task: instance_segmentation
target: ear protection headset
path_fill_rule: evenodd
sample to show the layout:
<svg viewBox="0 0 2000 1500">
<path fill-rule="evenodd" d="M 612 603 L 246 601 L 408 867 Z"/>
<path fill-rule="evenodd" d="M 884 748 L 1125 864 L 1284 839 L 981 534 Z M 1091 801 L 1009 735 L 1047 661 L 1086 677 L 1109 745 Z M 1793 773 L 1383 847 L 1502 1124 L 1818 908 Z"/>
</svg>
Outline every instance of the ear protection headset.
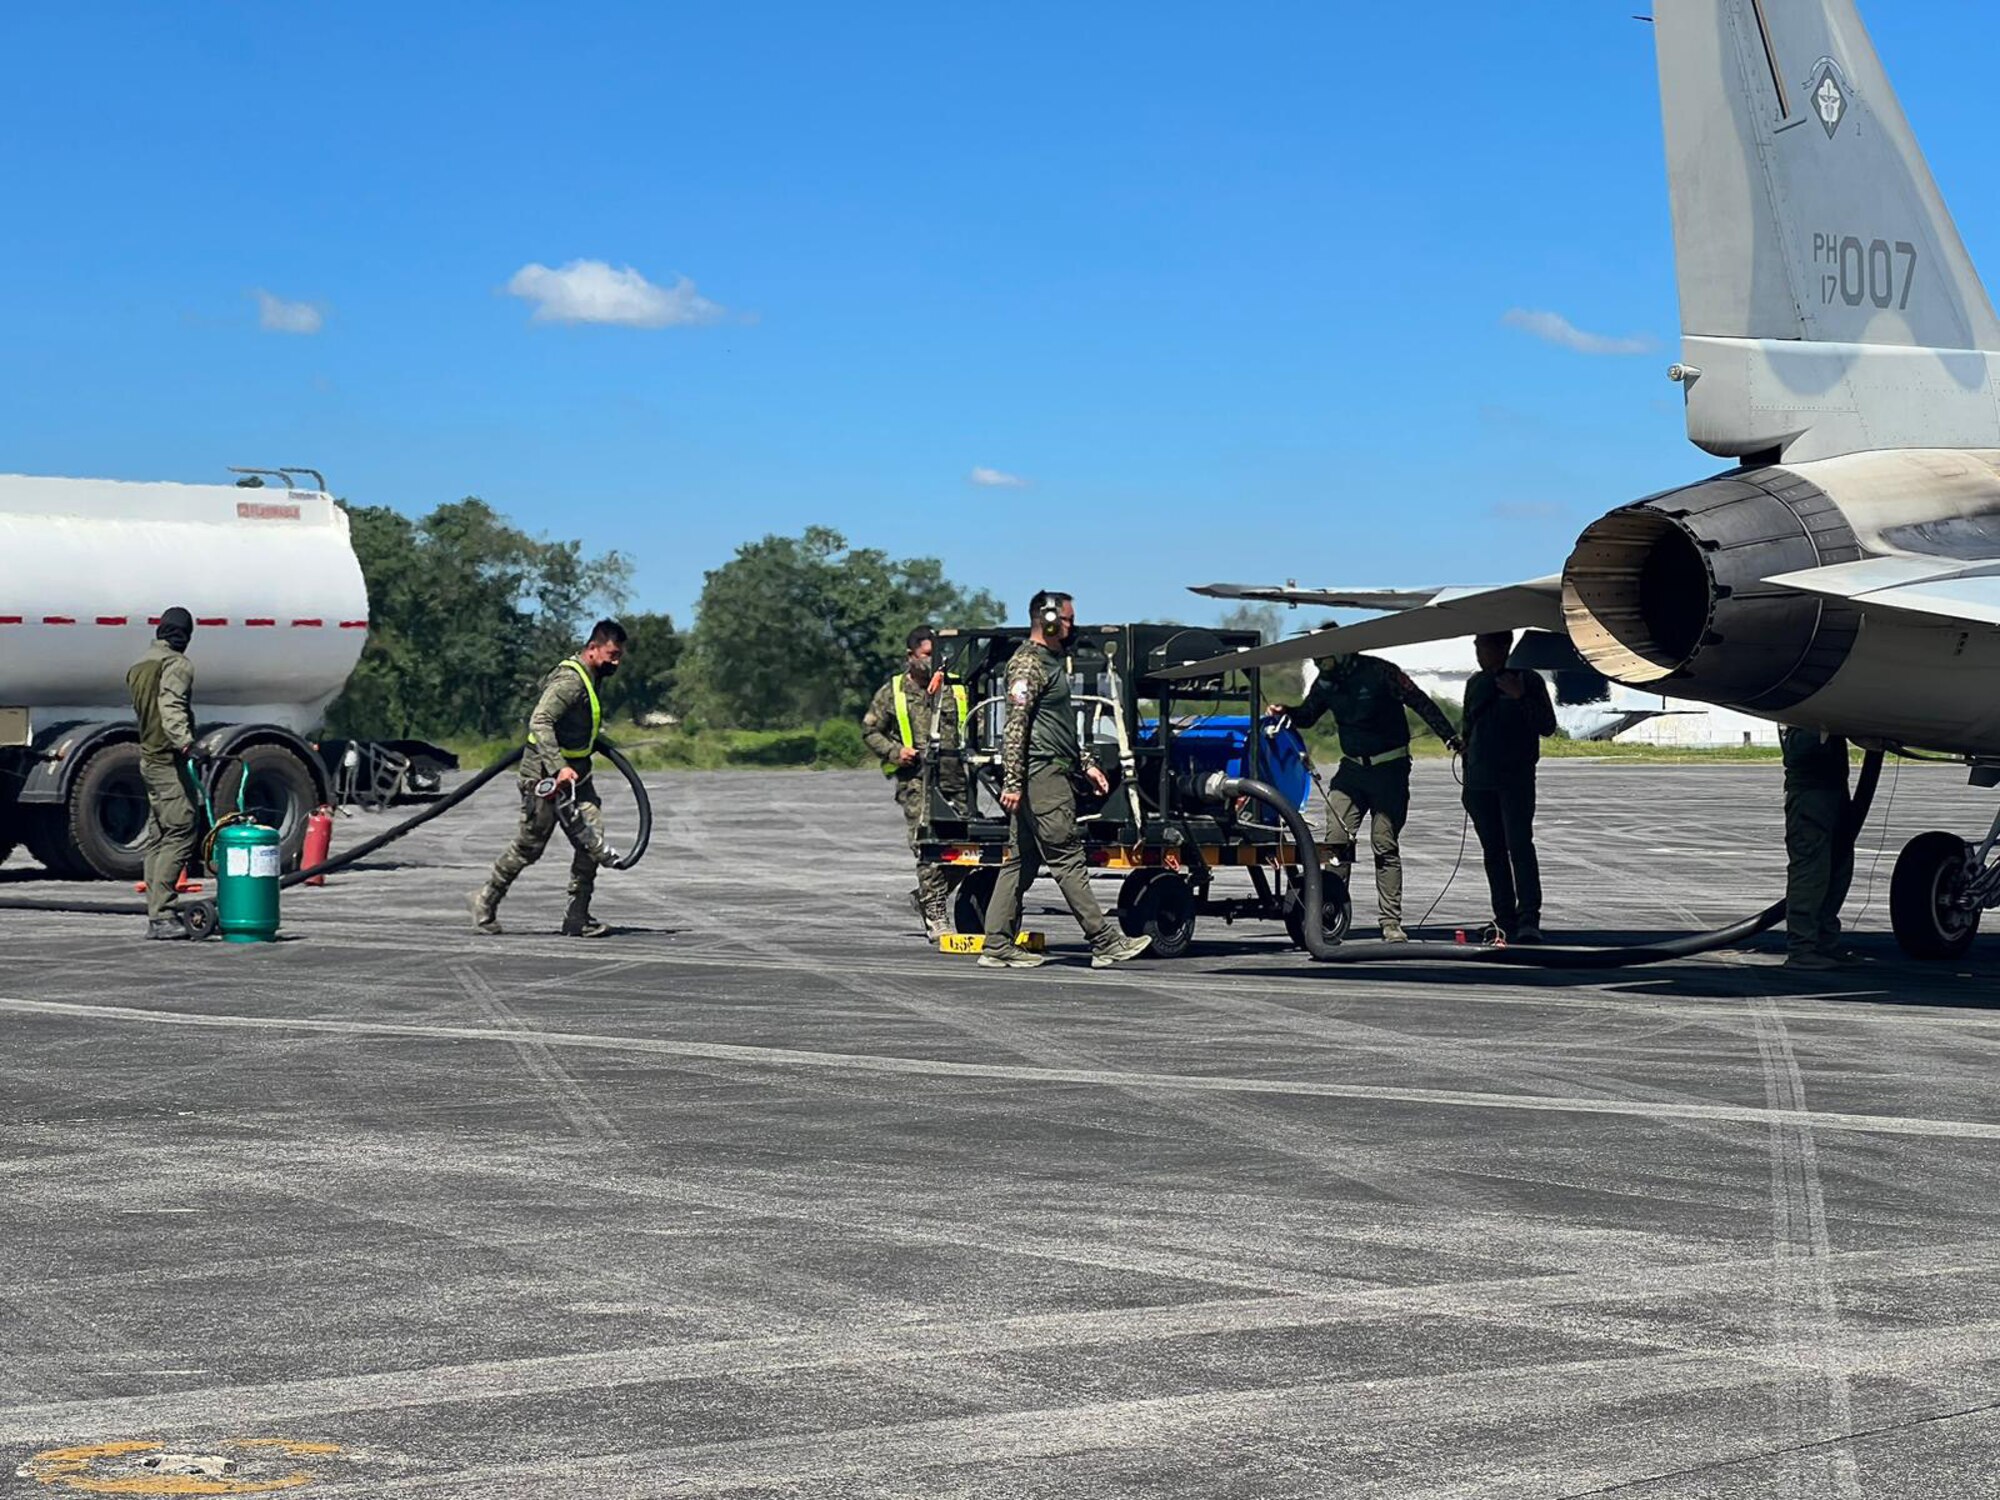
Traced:
<svg viewBox="0 0 2000 1500">
<path fill-rule="evenodd" d="M 1051 590 L 1042 591 L 1045 601 L 1039 612 L 1039 624 L 1044 634 L 1051 634 L 1059 628 L 1062 620 L 1061 605 L 1063 600 Z"/>
</svg>

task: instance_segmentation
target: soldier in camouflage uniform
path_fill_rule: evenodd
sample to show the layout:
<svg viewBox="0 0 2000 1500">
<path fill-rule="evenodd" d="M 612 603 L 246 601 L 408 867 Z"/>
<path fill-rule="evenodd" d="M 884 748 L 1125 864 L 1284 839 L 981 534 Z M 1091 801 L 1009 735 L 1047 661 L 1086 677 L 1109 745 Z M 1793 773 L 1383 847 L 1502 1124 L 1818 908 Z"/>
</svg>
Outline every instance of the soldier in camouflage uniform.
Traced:
<svg viewBox="0 0 2000 1500">
<path fill-rule="evenodd" d="M 183 766 L 193 756 L 195 735 L 190 707 L 194 673 L 184 653 L 192 637 L 193 620 L 188 610 L 174 606 L 161 614 L 154 643 L 145 656 L 130 668 L 126 678 L 140 730 L 141 776 L 147 792 L 148 818 L 143 844 L 149 939 L 186 939 L 191 934 L 172 912 L 177 900 L 177 880 L 196 850 L 196 816 L 184 778 Z"/>
<path fill-rule="evenodd" d="M 1079 737 L 1063 647 L 1074 629 L 1075 611 L 1070 595 L 1043 591 L 1031 600 L 1032 635 L 1010 660 L 1006 670 L 1007 706 L 1003 743 L 1001 804 L 1011 819 L 1008 849 L 990 902 L 980 966 L 992 968 L 1031 967 L 1043 962 L 1043 955 L 1016 946 L 1025 889 L 1033 880 L 1038 860 L 1047 862 L 1065 899 L 1093 947 L 1091 967 L 1104 967 L 1134 958 L 1150 945 L 1150 937 L 1129 937 L 1103 913 L 1090 888 L 1077 815 L 1074 777 L 1080 770 L 1102 794 L 1109 782 Z"/>
<path fill-rule="evenodd" d="M 1269 712 L 1288 715 L 1297 727 L 1308 727 L 1330 711 L 1336 719 L 1342 756 L 1329 790 L 1330 816 L 1326 839 L 1343 881 L 1349 879 L 1361 817 L 1369 814 L 1383 939 L 1390 942 L 1408 941 L 1401 923 L 1403 885 L 1399 836 L 1408 816 L 1410 797 L 1410 735 L 1404 708 L 1414 709 L 1454 753 L 1463 746 L 1444 712 L 1390 661 L 1365 655 L 1341 654 L 1326 659 L 1305 701 L 1294 709 L 1274 704 Z"/>
<path fill-rule="evenodd" d="M 964 688 L 934 669 L 936 635 L 928 626 L 913 629 L 906 638 L 906 667 L 876 692 L 862 720 L 863 738 L 871 752 L 881 760 L 884 774 L 895 779 L 895 798 L 905 815 L 909 841 L 914 853 L 925 812 L 924 758 L 936 733 L 938 790 L 955 805 L 962 800 L 965 787 L 965 765 L 957 758 L 966 708 Z M 952 929 L 947 911 L 949 885 L 940 867 L 918 863 L 916 901 L 924 921 L 927 940 L 934 942 Z"/>
<path fill-rule="evenodd" d="M 1832 969 L 1854 956 L 1839 943 L 1842 930 L 1839 914 L 1852 882 L 1857 833 L 1849 787 L 1849 748 L 1844 737 L 1786 725 L 1780 731 L 1784 770 L 1784 815 L 1787 852 L 1787 967 L 1810 970 Z"/>
<path fill-rule="evenodd" d="M 518 875 L 541 856 L 558 822 L 558 798 L 574 793 L 575 820 L 563 826 L 575 847 L 568 890 L 569 903 L 561 930 L 567 936 L 594 938 L 606 936 L 611 928 L 593 918 L 589 909 L 598 867 L 613 863 L 618 856 L 604 838 L 600 799 L 592 779 L 592 753 L 602 722 L 598 686 L 618 669 L 627 633 L 617 621 L 598 621 L 584 649 L 561 663 L 544 679 L 530 721 L 527 745 L 519 767 L 522 813 L 514 839 L 496 861 L 486 884 L 468 898 L 477 931 L 500 934 L 497 907 Z M 536 785 L 550 778 L 557 783 L 556 797 L 537 796 Z"/>
</svg>

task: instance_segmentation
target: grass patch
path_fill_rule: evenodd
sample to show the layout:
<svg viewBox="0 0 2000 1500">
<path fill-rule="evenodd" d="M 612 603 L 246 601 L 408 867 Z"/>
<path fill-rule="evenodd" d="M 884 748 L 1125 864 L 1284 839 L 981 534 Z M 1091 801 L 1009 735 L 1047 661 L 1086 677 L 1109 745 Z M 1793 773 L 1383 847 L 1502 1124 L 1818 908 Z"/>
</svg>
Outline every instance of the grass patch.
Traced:
<svg viewBox="0 0 2000 1500">
<path fill-rule="evenodd" d="M 761 731 L 726 730 L 643 729 L 628 725 L 607 727 L 610 737 L 640 770 L 805 769 L 850 769 L 875 764 L 861 743 L 858 728 L 850 738 L 833 727 L 832 721 L 818 728 Z M 463 770 L 473 772 L 490 765 L 518 746 L 519 740 L 447 739 L 439 742 L 458 755 Z"/>
</svg>

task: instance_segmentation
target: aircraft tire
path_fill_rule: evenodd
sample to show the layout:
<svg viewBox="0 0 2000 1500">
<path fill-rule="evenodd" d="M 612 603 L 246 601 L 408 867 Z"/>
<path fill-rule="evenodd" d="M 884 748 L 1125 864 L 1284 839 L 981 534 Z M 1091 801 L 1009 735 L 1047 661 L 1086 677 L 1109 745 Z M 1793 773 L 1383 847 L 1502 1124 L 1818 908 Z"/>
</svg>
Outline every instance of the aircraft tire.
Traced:
<svg viewBox="0 0 2000 1500">
<path fill-rule="evenodd" d="M 1968 950 L 1977 934 L 1981 912 L 1963 913 L 1951 905 L 1951 898 L 1961 886 L 1968 846 L 1965 840 L 1949 832 L 1933 831 L 1919 835 L 1904 847 L 1895 865 L 1890 888 L 1891 929 L 1905 954 L 1924 961 L 1957 958 Z"/>
</svg>

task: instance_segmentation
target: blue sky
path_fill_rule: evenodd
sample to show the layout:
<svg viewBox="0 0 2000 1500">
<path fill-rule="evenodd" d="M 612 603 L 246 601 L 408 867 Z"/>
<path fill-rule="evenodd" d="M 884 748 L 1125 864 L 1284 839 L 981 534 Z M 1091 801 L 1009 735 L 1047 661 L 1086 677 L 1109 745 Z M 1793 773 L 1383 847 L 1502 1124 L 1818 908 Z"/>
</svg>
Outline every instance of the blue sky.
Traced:
<svg viewBox="0 0 2000 1500">
<path fill-rule="evenodd" d="M 1716 467 L 1685 443 L 1669 364 L 1677 328 L 1650 33 L 1636 0 L 1441 1 L 1421 7 L 1268 3 L 1243 16 L 1191 5 L 10 6 L 1 11 L 0 471 L 208 480 L 230 462 L 318 465 L 340 495 L 413 511 L 475 492 L 529 528 L 630 554 L 638 604 L 688 618 L 703 577 L 745 539 L 823 522 L 861 543 L 942 556 L 954 577 L 1001 591 L 1018 616 L 1034 586 L 1071 587 L 1091 618 L 1212 617 L 1181 585 L 1215 579 L 1390 583 L 1506 581 L 1555 569 L 1581 525 L 1608 506 Z M 1954 0 L 1864 0 L 1864 14 L 1976 259 L 2000 266 L 1989 78 L 2000 13 Z M 1535 311 L 1647 352 L 1585 355 L 1504 320 Z"/>
</svg>

